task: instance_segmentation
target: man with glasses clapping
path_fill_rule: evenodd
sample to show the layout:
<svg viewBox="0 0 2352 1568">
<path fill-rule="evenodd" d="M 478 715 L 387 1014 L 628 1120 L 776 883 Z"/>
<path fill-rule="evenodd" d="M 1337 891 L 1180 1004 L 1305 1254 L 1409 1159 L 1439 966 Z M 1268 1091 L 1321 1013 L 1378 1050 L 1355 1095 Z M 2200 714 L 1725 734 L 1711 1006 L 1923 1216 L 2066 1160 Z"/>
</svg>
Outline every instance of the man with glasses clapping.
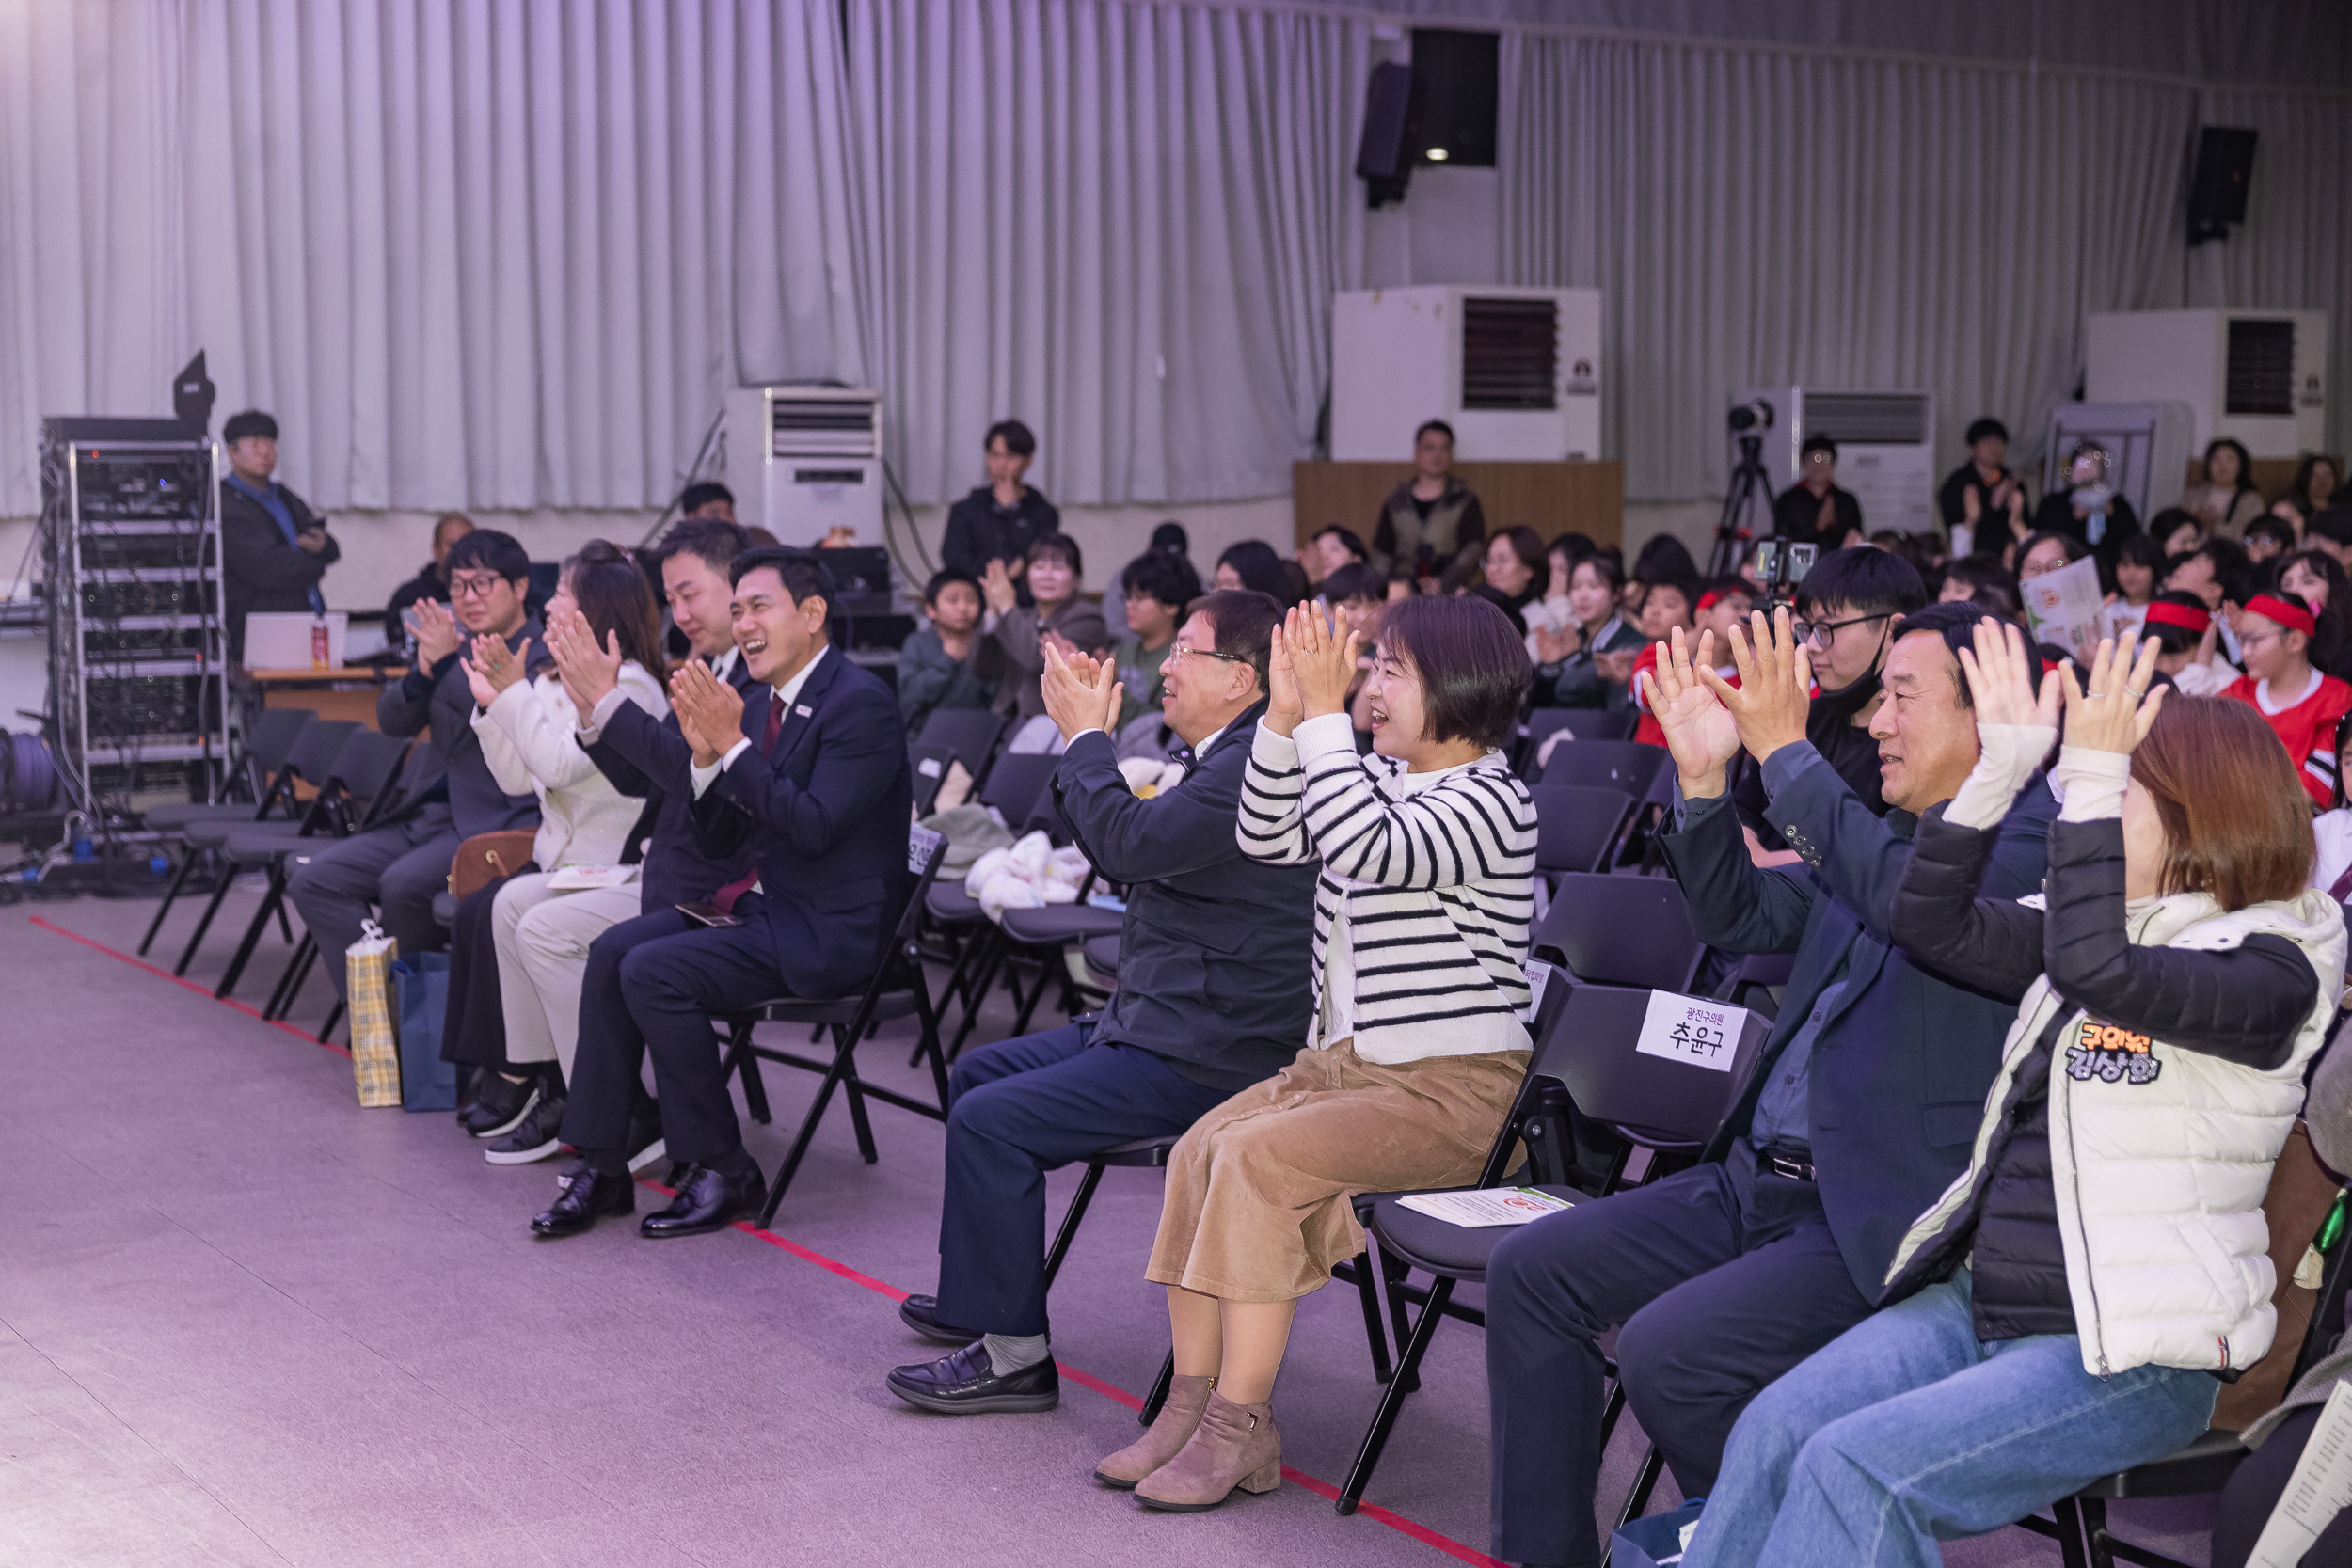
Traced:
<svg viewBox="0 0 2352 1568">
<path fill-rule="evenodd" d="M 414 667 L 379 696 L 378 727 L 389 736 L 427 736 L 409 752 L 391 809 L 367 831 L 295 858 L 288 893 L 318 943 L 340 997 L 344 991 L 343 951 L 359 939 L 371 904 L 381 904 L 383 930 L 397 941 L 402 958 L 440 947 L 444 935 L 432 916 L 433 899 L 447 887 L 453 859 L 461 841 L 478 833 L 537 827 L 540 812 L 532 791 L 509 796 L 493 777 L 471 724 L 476 705 L 461 657 L 480 639 L 498 638 L 521 657 L 526 676 L 534 676 L 548 658 L 540 626 L 525 608 L 530 564 L 524 546 L 505 532 L 479 529 L 455 542 L 446 562 L 452 604 L 419 600 L 404 615 L 418 649 Z"/>
</svg>

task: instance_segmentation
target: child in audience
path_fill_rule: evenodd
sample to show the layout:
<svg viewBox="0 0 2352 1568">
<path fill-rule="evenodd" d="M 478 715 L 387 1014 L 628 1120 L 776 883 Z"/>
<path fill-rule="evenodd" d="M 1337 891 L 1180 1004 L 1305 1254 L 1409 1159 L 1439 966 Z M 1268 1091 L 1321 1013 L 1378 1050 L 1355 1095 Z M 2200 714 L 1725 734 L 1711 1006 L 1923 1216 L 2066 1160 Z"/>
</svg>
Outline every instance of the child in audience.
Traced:
<svg viewBox="0 0 2352 1568">
<path fill-rule="evenodd" d="M 2310 655 L 2320 626 L 2309 604 L 2297 595 L 2283 590 L 2253 596 L 2239 616 L 2239 641 L 2244 653 L 2246 673 L 2222 694 L 2256 706 L 2296 765 L 2304 789 L 2321 809 L 2330 804 L 2336 788 L 2336 726 L 2352 707 L 2352 685 L 2313 668 Z"/>
<path fill-rule="evenodd" d="M 1148 1276 L 1168 1288 L 1176 1374 L 1167 1403 L 1144 1438 L 1102 1462 L 1097 1476 L 1152 1507 L 1191 1512 L 1279 1485 L 1281 1442 L 1269 1402 L 1297 1302 L 1364 1245 L 1350 1199 L 1364 1191 L 1456 1186 L 1476 1179 L 1526 1072 L 1530 994 L 1525 976 L 1536 829 L 1533 800 L 1503 755 L 1532 672 L 1517 631 L 1495 607 L 1476 597 L 1413 597 L 1385 610 L 1371 683 L 1375 754 L 1358 757 L 1343 705 L 1359 644 L 1327 629 L 1314 606 L 1299 605 L 1275 636 L 1269 706 L 1255 734 L 1237 829 L 1244 854 L 1272 864 L 1321 863 L 1314 941 L 1315 1009 L 1307 1046 L 1285 1070 L 1203 1116 L 1175 1147 Z"/>
<path fill-rule="evenodd" d="M 2205 542 L 2208 535 L 2204 526 L 2193 514 L 2176 505 L 2158 511 L 2148 532 L 2160 542 L 2164 555 L 2168 560 L 2193 552 Z"/>
<path fill-rule="evenodd" d="M 1128 563 L 1120 578 L 1127 634 L 1112 645 L 1111 657 L 1124 691 L 1117 728 L 1121 731 L 1141 714 L 1159 714 L 1163 693 L 1162 670 L 1187 606 L 1200 596 L 1200 583 L 1187 562 L 1165 551 L 1150 550 Z"/>
<path fill-rule="evenodd" d="M 1571 570 L 1568 594 L 1575 626 L 1572 634 L 1548 641 L 1538 637 L 1543 652 L 1562 654 L 1557 665 L 1548 658 L 1539 659 L 1538 680 L 1548 686 L 1553 706 L 1604 708 L 1629 675 L 1633 657 L 1645 643 L 1639 626 L 1630 622 L 1621 604 L 1626 582 L 1620 556 L 1613 550 L 1600 550 L 1576 562 Z"/>
<path fill-rule="evenodd" d="M 2185 695 L 2217 697 L 2240 677 L 2237 669 L 2217 657 L 2217 617 L 2196 594 L 2168 591 L 2153 597 L 2143 617 L 2142 630 L 2159 647 L 2155 669 Z"/>
<path fill-rule="evenodd" d="M 970 573 L 950 566 L 936 572 L 923 590 L 924 619 L 903 642 L 897 670 L 897 692 L 910 736 L 918 734 L 931 712 L 938 709 L 985 708 L 991 705 L 996 686 L 979 673 L 980 640 L 977 629 L 983 610 L 980 584 Z"/>
<path fill-rule="evenodd" d="M 1696 646 L 1699 634 L 1712 629 L 1716 634 L 1715 647 L 1728 653 L 1730 626 L 1744 626 L 1754 601 L 1754 589 L 1743 577 L 1724 577 L 1696 591 L 1695 601 L 1690 599 L 1695 586 L 1662 583 L 1654 587 L 1644 609 L 1642 626 L 1645 644 L 1636 656 L 1628 681 L 1629 700 L 1639 714 L 1633 739 L 1648 744 L 1665 746 L 1665 735 L 1652 713 L 1647 688 L 1655 669 L 1660 645 L 1680 626 Z M 1677 605 L 1690 604 L 1689 614 L 1677 616 Z M 1735 667 L 1726 666 L 1717 672 L 1723 674 Z"/>
<path fill-rule="evenodd" d="M 2106 616 L 2111 634 L 2121 637 L 2137 636 L 2148 606 L 2153 596 L 2163 560 L 2156 542 L 2144 535 L 2136 535 L 2124 541 L 2118 550 L 2114 567 L 2115 591 L 2107 596 Z"/>
<path fill-rule="evenodd" d="M 2022 617 L 2022 602 L 2015 575 L 2001 563 L 1998 554 L 1978 554 L 1948 563 L 1937 602 L 1969 601 L 1983 605 L 1997 615 L 2012 620 Z"/>
<path fill-rule="evenodd" d="M 2265 514 L 2248 523 L 2241 539 L 2249 560 L 2260 564 L 2292 552 L 2297 544 L 2295 527 L 2292 521 Z"/>
<path fill-rule="evenodd" d="M 2149 692 L 2156 654 L 2101 644 L 2086 689 L 2064 672 L 2065 744 L 2055 769 L 2064 804 L 2050 832 L 2045 910 L 1975 895 L 1998 826 L 2057 737 L 2060 675 L 2037 675 L 2024 639 L 1985 626 L 1963 659 L 1984 744 L 1978 765 L 1941 817 L 1923 818 L 1890 913 L 1894 941 L 1959 981 L 2021 1001 L 1966 1170 L 1911 1227 L 1888 1270 L 1885 1307 L 1766 1387 L 1738 1419 L 1683 1568 L 1833 1563 L 1927 1568 L 1943 1560 L 1939 1542 L 2004 1527 L 2093 1481 L 2176 1451 L 2207 1429 L 2223 1370 L 2251 1367 L 2271 1346 L 2278 1326 L 2262 1199 L 2303 1099 L 2303 1068 L 2321 1046 L 2344 969 L 2343 910 L 2306 885 L 2312 844 L 2294 769 L 2240 705 Z"/>
<path fill-rule="evenodd" d="M 2337 723 L 2334 749 L 2337 761 L 2337 784 L 2331 799 L 2331 808 L 2313 819 L 2316 858 L 2310 885 L 2327 892 L 2340 903 L 2352 902 L 2352 809 L 2347 809 L 2344 772 L 2347 750 L 2352 748 L 2352 715 Z"/>
<path fill-rule="evenodd" d="M 1370 720 L 1369 676 L 1374 665 L 1371 652 L 1377 641 L 1377 630 L 1385 603 L 1382 576 L 1367 564 L 1354 564 L 1335 570 L 1324 582 L 1323 606 L 1342 635 L 1354 633 L 1360 641 L 1356 673 L 1346 697 L 1359 754 L 1371 752 L 1373 745 L 1373 729 Z"/>
</svg>

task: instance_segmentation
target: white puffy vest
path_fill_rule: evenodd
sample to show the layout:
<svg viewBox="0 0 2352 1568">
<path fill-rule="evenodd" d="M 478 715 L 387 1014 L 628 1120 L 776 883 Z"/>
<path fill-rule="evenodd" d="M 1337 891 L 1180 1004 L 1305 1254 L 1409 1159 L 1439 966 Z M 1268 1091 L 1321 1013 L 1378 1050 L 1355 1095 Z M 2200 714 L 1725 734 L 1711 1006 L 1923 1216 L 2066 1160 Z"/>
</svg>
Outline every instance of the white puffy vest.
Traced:
<svg viewBox="0 0 2352 1568">
<path fill-rule="evenodd" d="M 2284 937 L 2300 948 L 2318 976 L 2318 997 L 2285 1062 L 2265 1072 L 2105 1025 L 2064 1001 L 2041 975 L 2021 1003 L 1967 1169 L 1907 1233 L 1887 1274 L 1891 1283 L 1919 1248 L 1934 1239 L 1984 1178 L 1983 1164 L 2014 1075 L 2054 1016 L 2070 1012 L 2056 1040 L 2050 1070 L 2050 1140 L 2056 1199 L 2071 1296 L 2087 1372 L 2104 1376 L 2146 1364 L 2209 1370 L 2249 1367 L 2269 1350 L 2275 1333 L 2274 1277 L 2262 1206 L 2271 1171 L 2303 1102 L 2303 1069 L 2322 1042 L 2342 987 L 2346 947 L 2344 910 L 2323 893 L 2308 890 L 2296 898 L 2224 913 L 2207 894 L 2169 895 L 2130 918 L 2130 941 L 2138 945 L 2224 951 L 2259 933 Z"/>
</svg>

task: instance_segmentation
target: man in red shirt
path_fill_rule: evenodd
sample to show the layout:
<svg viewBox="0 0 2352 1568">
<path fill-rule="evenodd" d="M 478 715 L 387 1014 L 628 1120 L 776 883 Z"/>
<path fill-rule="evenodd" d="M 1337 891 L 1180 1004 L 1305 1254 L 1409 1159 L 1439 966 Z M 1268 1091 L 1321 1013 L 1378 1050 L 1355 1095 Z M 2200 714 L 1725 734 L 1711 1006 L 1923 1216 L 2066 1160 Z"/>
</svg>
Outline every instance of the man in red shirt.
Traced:
<svg viewBox="0 0 2352 1568">
<path fill-rule="evenodd" d="M 2315 670 L 2310 662 L 2309 646 L 2318 628 L 2315 615 L 2301 596 L 2282 590 L 2255 595 L 2244 608 L 2238 628 L 2246 673 L 2222 693 L 2257 705 L 2296 763 L 2302 784 L 2320 808 L 2331 804 L 2338 765 L 2334 746 L 2337 724 L 2352 707 L 2352 685 Z"/>
</svg>

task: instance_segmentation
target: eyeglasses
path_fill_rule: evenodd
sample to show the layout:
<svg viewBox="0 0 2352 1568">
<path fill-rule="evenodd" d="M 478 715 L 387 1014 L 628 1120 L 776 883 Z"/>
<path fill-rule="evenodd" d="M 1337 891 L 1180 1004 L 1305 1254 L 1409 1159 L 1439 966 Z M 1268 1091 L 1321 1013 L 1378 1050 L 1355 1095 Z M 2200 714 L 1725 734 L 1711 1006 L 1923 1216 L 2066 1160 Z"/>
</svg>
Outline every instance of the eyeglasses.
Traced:
<svg viewBox="0 0 2352 1568">
<path fill-rule="evenodd" d="M 449 580 L 453 598 L 463 596 L 467 597 L 486 598 L 498 585 L 505 580 L 495 573 L 455 576 Z"/>
<path fill-rule="evenodd" d="M 1887 620 L 1891 612 L 1882 612 L 1877 614 L 1853 617 L 1845 620 L 1826 623 L 1796 622 L 1792 629 L 1798 640 L 1817 649 L 1825 650 L 1830 647 L 1837 632 L 1845 627 L 1868 622 Z"/>
<path fill-rule="evenodd" d="M 1164 664 L 1173 664 L 1184 659 L 1195 657 L 1232 662 L 1250 662 L 1245 656 L 1224 654 L 1214 650 L 1190 647 L 1180 643 L 1172 645 L 1163 660 Z"/>
</svg>

